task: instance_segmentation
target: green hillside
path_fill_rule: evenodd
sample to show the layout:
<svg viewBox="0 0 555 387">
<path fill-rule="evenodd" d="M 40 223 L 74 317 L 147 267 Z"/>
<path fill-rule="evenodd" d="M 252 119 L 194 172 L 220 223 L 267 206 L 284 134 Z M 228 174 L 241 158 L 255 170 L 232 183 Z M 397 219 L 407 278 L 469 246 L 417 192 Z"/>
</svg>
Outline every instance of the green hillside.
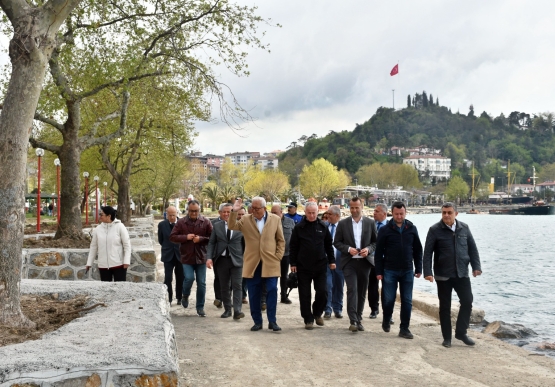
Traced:
<svg viewBox="0 0 555 387">
<path fill-rule="evenodd" d="M 423 145 L 442 150 L 444 156 L 451 157 L 454 175 L 459 174 L 467 179 L 468 167 L 462 159 L 473 160 L 478 171 L 485 178 L 506 176 L 506 170 L 502 168 L 508 159 L 511 163 L 511 170 L 516 172 L 516 183 L 526 181 L 532 172 L 532 165 L 539 169 L 545 164 L 555 162 L 555 143 L 553 115 L 548 113 L 533 115 L 514 111 L 507 117 L 502 114 L 494 118 L 484 112 L 479 117 L 475 116 L 472 105 L 468 114 L 452 113 L 448 108 L 428 102 L 423 105 L 422 97 L 428 98 L 424 92 L 422 96 L 418 94 L 411 101 L 412 106 L 398 110 L 382 107 L 366 122 L 359 124 L 351 131 L 331 132 L 322 138 L 304 136 L 292 145 L 291 149 L 280 155 L 280 168 L 291 175 L 293 184 L 298 170 L 306 163 L 322 157 L 328 160 L 341 169 L 345 169 L 352 174 L 356 173 L 361 166 L 378 162 L 401 162 L 401 157 L 387 156 L 390 147 L 396 146 L 408 148 Z"/>
</svg>

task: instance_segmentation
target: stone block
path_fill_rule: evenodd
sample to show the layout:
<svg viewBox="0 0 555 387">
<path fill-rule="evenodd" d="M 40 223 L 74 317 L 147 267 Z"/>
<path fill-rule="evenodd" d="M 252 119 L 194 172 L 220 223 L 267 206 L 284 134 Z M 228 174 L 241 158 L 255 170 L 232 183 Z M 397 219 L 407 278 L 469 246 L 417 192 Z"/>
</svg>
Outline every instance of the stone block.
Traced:
<svg viewBox="0 0 555 387">
<path fill-rule="evenodd" d="M 70 264 L 77 267 L 82 266 L 86 266 L 86 265 L 88 258 L 88 252 L 81 252 L 83 253 L 75 252 L 71 252 L 69 253 L 69 257 L 68 259 Z"/>
<path fill-rule="evenodd" d="M 156 254 L 152 251 L 138 251 L 137 253 L 142 261 L 148 264 L 152 265 L 156 265 Z"/>
<path fill-rule="evenodd" d="M 61 280 L 74 280 L 75 278 L 74 273 L 74 269 L 68 266 L 60 270 L 58 274 L 58 278 Z"/>
<path fill-rule="evenodd" d="M 28 271 L 28 278 L 31 279 L 43 279 L 56 280 L 57 278 L 57 274 L 56 270 L 52 269 L 34 269 L 30 268 Z"/>
<path fill-rule="evenodd" d="M 53 251 L 50 251 L 42 253 L 36 253 L 32 254 L 30 258 L 30 262 L 36 266 L 42 267 L 51 266 L 60 266 L 65 264 L 65 260 L 64 256 L 61 252 Z"/>
<path fill-rule="evenodd" d="M 176 374 L 172 372 L 173 373 L 166 373 L 155 375 L 142 375 L 138 377 L 130 375 L 123 375 L 115 377 L 112 381 L 116 386 L 125 386 L 150 387 L 154 386 L 159 387 L 178 387 L 178 379 Z"/>
<path fill-rule="evenodd" d="M 80 280 L 85 280 L 90 278 L 90 274 L 85 274 L 86 270 L 87 269 L 82 269 L 77 271 L 77 279 Z"/>
<path fill-rule="evenodd" d="M 135 275 L 128 272 L 126 276 L 126 281 L 128 282 L 132 282 L 139 283 L 144 282 L 144 279 L 140 276 Z"/>
<path fill-rule="evenodd" d="M 128 271 L 142 273 L 151 273 L 153 272 L 153 268 L 151 267 L 147 267 L 140 264 L 137 264 L 137 265 L 130 267 L 129 267 Z"/>
<path fill-rule="evenodd" d="M 155 276 L 153 275 L 148 275 L 145 277 L 145 281 L 148 282 L 155 282 Z"/>
<path fill-rule="evenodd" d="M 51 384 L 52 387 L 102 387 L 102 381 L 99 375 L 95 373 L 89 377 L 85 376 L 77 378 L 67 379 L 57 382 Z"/>
</svg>

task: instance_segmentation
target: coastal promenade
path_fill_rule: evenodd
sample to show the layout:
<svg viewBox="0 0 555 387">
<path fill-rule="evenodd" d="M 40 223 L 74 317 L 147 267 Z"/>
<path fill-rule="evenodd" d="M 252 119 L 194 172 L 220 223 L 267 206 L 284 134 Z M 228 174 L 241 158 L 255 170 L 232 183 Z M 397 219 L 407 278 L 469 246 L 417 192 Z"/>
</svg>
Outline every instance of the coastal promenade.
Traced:
<svg viewBox="0 0 555 387">
<path fill-rule="evenodd" d="M 470 331 L 469 335 L 475 339 L 476 347 L 468 347 L 454 338 L 452 348 L 441 347 L 442 338 L 438 321 L 417 310 L 413 310 L 411 330 L 415 337 L 412 341 L 398 337 L 399 304 L 395 310 L 395 324 L 389 334 L 381 330 L 381 313 L 375 321 L 368 319 L 369 310 L 365 310 L 364 332 L 352 333 L 348 331 L 348 322 L 345 318 L 325 320 L 325 326 L 306 331 L 299 311 L 298 292 L 293 290 L 290 297 L 294 301 L 292 305 L 278 304 L 277 320 L 283 331 L 279 333 L 268 332 L 266 319 L 263 331 L 250 332 L 251 321 L 248 305 L 244 305 L 245 318 L 239 321 L 219 318 L 223 310 L 213 306 L 213 270 L 207 270 L 206 318 L 200 318 L 195 314 L 194 291 L 188 310 L 173 304 L 171 311 L 179 354 L 180 386 L 322 386 L 337 385 L 360 386 L 555 386 L 555 359 L 533 353 L 482 333 Z M 159 264 L 159 269 L 163 274 L 163 266 Z"/>
</svg>

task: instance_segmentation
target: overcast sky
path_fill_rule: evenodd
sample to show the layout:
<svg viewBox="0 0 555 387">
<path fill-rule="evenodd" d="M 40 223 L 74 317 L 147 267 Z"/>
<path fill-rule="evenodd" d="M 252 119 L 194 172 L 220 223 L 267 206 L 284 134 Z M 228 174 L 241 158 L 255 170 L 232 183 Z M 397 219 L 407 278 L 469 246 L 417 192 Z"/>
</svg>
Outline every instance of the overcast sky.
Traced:
<svg viewBox="0 0 555 387">
<path fill-rule="evenodd" d="M 315 133 L 321 137 L 331 131 L 353 130 L 356 124 L 368 120 L 380 106 L 392 107 L 392 89 L 395 89 L 395 108 L 405 107 L 408 94 L 425 91 L 438 98 L 441 105 L 466 114 L 471 103 L 477 115 L 484 111 L 495 116 L 515 110 L 536 113 L 555 110 L 555 21 L 555 0 L 499 1 L 398 0 L 394 1 L 314 0 L 238 0 L 243 4 L 259 6 L 259 14 L 280 24 L 282 28 L 263 26 L 272 52 L 251 51 L 248 60 L 251 77 L 237 78 L 224 69 L 220 70 L 221 79 L 231 87 L 241 105 L 256 118 L 254 123 L 243 125 L 242 138 L 221 122 L 197 124 L 199 134 L 193 149 L 208 153 L 221 154 L 238 151 L 256 151 L 265 152 L 286 147 L 301 136 Z M 388 73 L 399 62 L 399 74 L 392 77 Z M 4 48 L 7 43 L 5 37 L 2 41 Z"/>
<path fill-rule="evenodd" d="M 268 151 L 285 148 L 301 136 L 315 133 L 322 137 L 330 131 L 353 130 L 356 124 L 368 120 L 380 106 L 392 107 L 392 89 L 395 89 L 395 107 L 406 107 L 407 95 L 424 91 L 438 98 L 441 105 L 466 114 L 471 103 L 478 115 L 484 111 L 495 116 L 515 110 L 536 113 L 555 110 L 555 43 L 555 1 L 494 1 L 398 0 L 394 2 L 310 0 L 251 1 L 241 0 L 242 4 L 259 5 L 259 13 L 281 24 L 283 28 L 265 28 L 272 53 L 251 51 L 248 61 L 251 72 L 250 78 L 236 78 L 225 71 L 221 72 L 222 79 L 231 86 L 240 103 L 257 118 L 255 124 L 245 125 L 244 138 L 239 137 L 221 123 L 199 124 L 195 149 L 208 153 L 221 154 L 234 151 Z M 399 62 L 399 74 L 392 77 L 388 73 Z"/>
</svg>

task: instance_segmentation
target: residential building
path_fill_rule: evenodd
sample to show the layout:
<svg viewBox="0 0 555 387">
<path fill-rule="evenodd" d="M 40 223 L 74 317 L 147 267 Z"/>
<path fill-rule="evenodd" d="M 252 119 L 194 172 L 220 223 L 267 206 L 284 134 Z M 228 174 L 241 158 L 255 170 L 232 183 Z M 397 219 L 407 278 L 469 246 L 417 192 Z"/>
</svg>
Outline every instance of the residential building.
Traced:
<svg viewBox="0 0 555 387">
<path fill-rule="evenodd" d="M 260 157 L 260 152 L 251 152 L 245 151 L 247 152 L 239 152 L 229 153 L 225 154 L 225 157 L 230 159 L 233 165 L 238 166 L 242 166 L 246 168 L 253 159 L 256 159 Z"/>
<path fill-rule="evenodd" d="M 403 163 L 406 164 L 411 165 L 416 168 L 420 176 L 439 179 L 449 179 L 451 170 L 451 159 L 446 157 L 431 155 L 414 155 L 403 158 Z"/>
</svg>

